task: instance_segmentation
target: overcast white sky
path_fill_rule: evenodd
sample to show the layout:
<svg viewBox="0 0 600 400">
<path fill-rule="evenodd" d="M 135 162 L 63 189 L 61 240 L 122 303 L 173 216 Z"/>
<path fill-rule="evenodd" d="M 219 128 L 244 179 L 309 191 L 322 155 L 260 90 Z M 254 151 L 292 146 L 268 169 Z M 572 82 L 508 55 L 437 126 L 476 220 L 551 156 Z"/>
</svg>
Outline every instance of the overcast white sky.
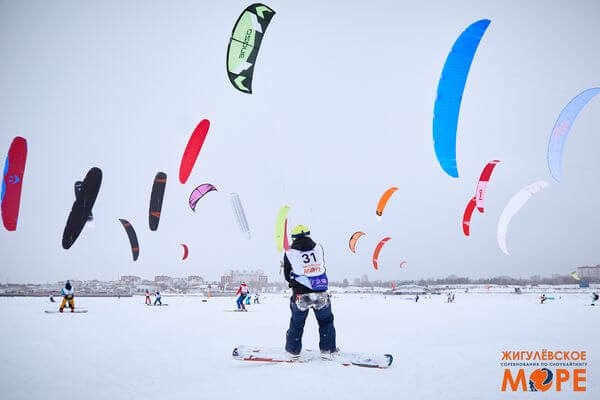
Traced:
<svg viewBox="0 0 600 400">
<path fill-rule="evenodd" d="M 549 134 L 562 107 L 581 90 L 600 85 L 600 3 L 593 1 L 370 1 L 272 1 L 265 3 L 277 11 L 265 35 L 255 68 L 252 96 L 236 91 L 228 80 L 225 65 L 228 40 L 237 17 L 250 1 L 0 1 L 0 147 L 2 160 L 14 136 L 25 136 L 29 149 L 17 232 L 0 231 L 0 281 L 41 282 L 67 279 L 115 279 L 124 274 L 185 276 L 195 274 L 215 280 L 227 269 L 262 269 L 274 280 L 281 279 L 274 237 L 274 220 L 281 205 L 290 204 L 289 224 L 307 224 L 324 247 L 330 280 L 368 275 L 370 279 L 411 279 L 456 275 L 474 277 L 566 274 L 578 266 L 600 264 L 598 233 L 600 100 L 595 97 L 579 115 L 565 147 L 562 183 L 555 183 L 547 170 L 546 153 Z M 457 135 L 458 180 L 445 175 L 435 157 L 432 138 L 433 107 L 442 66 L 454 41 L 469 24 L 484 17 L 492 20 L 474 59 L 464 93 Z M 101 168 L 105 177 L 94 209 L 95 227 L 86 227 L 70 251 L 61 249 L 62 232 L 74 198 L 73 186 L 93 165 Z M 552 184 L 532 198 L 513 219 L 508 230 L 509 257 L 502 253 L 496 241 L 497 220 L 510 197 L 525 185 L 544 179 Z M 482 167 L 491 159 L 500 159 L 487 192 L 486 214 L 473 214 L 470 238 L 462 235 L 462 211 L 473 193 Z M 205 117 L 212 125 L 197 164 L 185 186 L 177 180 L 180 157 L 194 126 Z M 162 218 L 157 232 L 148 229 L 148 205 L 153 178 L 159 170 L 168 174 Z M 247 240 L 236 224 L 228 193 L 238 192 L 248 218 L 253 239 Z M 128 219 L 136 229 L 141 249 L 137 263 L 132 261 L 128 240 L 118 218 Z M 193 214 L 186 200 L 196 185 L 209 182 L 219 188 L 202 199 Z M 378 198 L 390 185 L 399 187 L 380 222 L 374 212 Z M 381 252 L 379 272 L 372 269 L 371 256 L 375 244 L 385 235 L 393 238 Z M 357 229 L 368 233 L 358 243 L 358 254 L 349 253 L 348 238 Z M 181 243 L 189 244 L 190 258 L 181 262 Z"/>
</svg>

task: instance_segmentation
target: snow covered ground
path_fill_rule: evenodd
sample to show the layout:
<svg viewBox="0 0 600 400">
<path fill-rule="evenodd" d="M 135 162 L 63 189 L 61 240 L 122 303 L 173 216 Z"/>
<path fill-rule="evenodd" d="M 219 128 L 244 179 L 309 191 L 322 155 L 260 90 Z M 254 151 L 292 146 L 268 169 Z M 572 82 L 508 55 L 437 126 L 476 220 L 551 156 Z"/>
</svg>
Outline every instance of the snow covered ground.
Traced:
<svg viewBox="0 0 600 400">
<path fill-rule="evenodd" d="M 235 307 L 233 298 L 212 298 L 203 304 L 200 297 L 163 297 L 168 307 L 146 307 L 143 297 L 123 298 L 76 298 L 77 306 L 89 309 L 87 314 L 45 314 L 43 310 L 58 307 L 44 298 L 0 298 L 0 315 L 2 322 L 0 333 L 0 395 L 1 399 L 252 399 L 269 400 L 318 398 L 323 399 L 500 399 L 517 398 L 600 399 L 600 306 L 590 307 L 590 294 L 554 294 L 555 298 L 540 306 L 537 294 L 457 293 L 455 303 L 446 303 L 446 296 L 424 296 L 416 303 L 405 296 L 384 296 L 380 294 L 335 294 L 333 300 L 338 346 L 345 350 L 391 353 L 396 357 L 393 366 L 386 370 L 346 367 L 332 363 L 280 364 L 242 362 L 231 359 L 231 350 L 238 344 L 282 345 L 289 318 L 288 300 L 285 294 L 264 295 L 260 305 L 251 305 L 249 313 L 224 312 Z M 570 382 L 561 392 L 547 391 L 544 395 L 500 390 L 504 368 L 500 366 L 503 351 L 533 351 L 540 350 L 587 351 L 586 392 L 573 393 Z M 311 314 L 304 333 L 304 348 L 318 348 L 317 324 Z"/>
</svg>

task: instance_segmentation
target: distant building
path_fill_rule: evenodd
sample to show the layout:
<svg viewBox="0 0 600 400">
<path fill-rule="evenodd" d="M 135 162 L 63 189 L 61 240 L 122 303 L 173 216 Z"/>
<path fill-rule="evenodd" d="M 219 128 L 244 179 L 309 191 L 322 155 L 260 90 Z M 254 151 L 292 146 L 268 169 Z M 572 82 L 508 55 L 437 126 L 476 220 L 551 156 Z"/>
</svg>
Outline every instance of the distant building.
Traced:
<svg viewBox="0 0 600 400">
<path fill-rule="evenodd" d="M 79 288 L 83 286 L 84 282 L 84 281 L 79 280 L 75 280 L 71 279 L 72 280 L 69 280 L 73 288 Z M 66 281 L 62 283 L 61 288 L 66 284 Z"/>
<path fill-rule="evenodd" d="M 172 283 L 173 280 L 174 279 L 168 276 L 155 276 L 154 278 L 154 282 L 157 283 L 161 283 L 168 284 Z"/>
<path fill-rule="evenodd" d="M 127 275 L 120 277 L 120 281 L 126 283 L 131 284 L 135 284 L 141 281 L 141 278 L 137 276 Z"/>
<path fill-rule="evenodd" d="M 353 285 L 356 286 L 368 286 L 369 284 L 369 280 L 368 275 L 364 274 L 359 278 L 355 278 L 353 281 Z"/>
<path fill-rule="evenodd" d="M 589 266 L 579 267 L 577 268 L 578 276 L 583 280 L 593 281 L 597 281 L 600 280 L 600 265 L 596 265 L 598 266 Z"/>
<path fill-rule="evenodd" d="M 194 275 L 190 276 L 188 276 L 187 279 L 189 285 L 200 285 L 204 283 L 204 279 L 202 277 Z"/>
<path fill-rule="evenodd" d="M 242 282 L 253 284 L 259 284 L 259 285 L 268 283 L 268 278 L 262 270 L 251 271 L 243 270 L 242 271 L 238 270 L 228 270 L 225 275 L 221 276 L 221 283 L 224 287 L 228 286 L 230 287 L 239 285 Z"/>
<path fill-rule="evenodd" d="M 408 295 L 425 294 L 429 293 L 429 289 L 425 287 L 417 285 L 412 284 L 408 284 L 406 285 L 401 285 L 396 287 L 396 288 L 391 292 L 397 295 Z"/>
<path fill-rule="evenodd" d="M 174 278 L 172 282 L 172 287 L 176 289 L 185 291 L 189 286 L 188 281 L 188 280 L 184 278 Z"/>
</svg>

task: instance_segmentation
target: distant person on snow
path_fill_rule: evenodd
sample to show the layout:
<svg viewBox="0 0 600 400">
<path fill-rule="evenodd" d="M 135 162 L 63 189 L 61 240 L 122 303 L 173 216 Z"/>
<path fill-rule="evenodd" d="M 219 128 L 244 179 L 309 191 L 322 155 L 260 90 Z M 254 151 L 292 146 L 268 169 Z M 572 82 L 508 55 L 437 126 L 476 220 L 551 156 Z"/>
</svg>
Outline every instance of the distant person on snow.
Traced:
<svg viewBox="0 0 600 400">
<path fill-rule="evenodd" d="M 150 293 L 148 289 L 146 289 L 145 294 L 145 304 L 148 305 L 152 305 L 152 302 L 150 297 Z"/>
<path fill-rule="evenodd" d="M 55 300 L 52 294 L 50 294 L 49 297 L 50 302 L 55 302 Z"/>
<path fill-rule="evenodd" d="M 540 303 L 543 304 L 546 300 L 547 298 L 544 293 L 540 298 Z"/>
<path fill-rule="evenodd" d="M 259 294 L 257 292 L 254 296 L 254 304 L 260 304 L 259 298 Z"/>
<path fill-rule="evenodd" d="M 61 294 L 63 298 L 60 305 L 59 310 L 62 313 L 68 302 L 68 304 L 71 310 L 71 312 L 74 312 L 75 305 L 74 304 L 74 291 L 69 280 L 66 281 L 65 287 L 61 289 Z"/>
<path fill-rule="evenodd" d="M 328 284 L 324 259 L 324 252 L 322 246 L 311 239 L 311 233 L 308 227 L 304 225 L 298 225 L 292 229 L 292 243 L 290 248 L 285 251 L 283 263 L 284 267 L 284 276 L 293 292 L 290 301 L 291 318 L 287 332 L 285 350 L 294 358 L 299 358 L 302 347 L 302 338 L 306 319 L 308 315 L 308 310 L 312 308 L 319 325 L 319 346 L 322 359 L 332 359 L 339 351 L 336 346 L 336 334 L 330 298 L 327 292 Z"/>
<path fill-rule="evenodd" d="M 238 311 L 247 311 L 244 304 L 244 300 L 245 300 L 249 293 L 249 291 L 248 287 L 245 282 L 242 282 L 236 292 L 236 295 L 238 295 L 238 297 L 236 301 Z"/>
<path fill-rule="evenodd" d="M 416 293 L 415 302 L 418 302 L 419 298 L 419 295 L 417 294 Z"/>
<path fill-rule="evenodd" d="M 595 306 L 595 302 L 599 299 L 599 295 L 595 292 L 593 292 L 592 295 L 592 301 L 591 305 L 594 306 Z"/>
<path fill-rule="evenodd" d="M 161 295 L 159 291 L 157 291 L 155 297 L 154 305 L 156 306 L 157 304 L 162 306 Z"/>
</svg>

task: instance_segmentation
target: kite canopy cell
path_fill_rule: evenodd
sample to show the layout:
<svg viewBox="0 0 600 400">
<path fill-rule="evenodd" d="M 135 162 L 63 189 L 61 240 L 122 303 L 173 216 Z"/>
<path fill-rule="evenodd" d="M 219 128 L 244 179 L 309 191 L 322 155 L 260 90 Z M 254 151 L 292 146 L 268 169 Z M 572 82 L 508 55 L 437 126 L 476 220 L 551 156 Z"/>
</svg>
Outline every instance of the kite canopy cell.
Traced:
<svg viewBox="0 0 600 400">
<path fill-rule="evenodd" d="M 27 142 L 25 138 L 17 136 L 13 140 L 8 151 L 3 172 L 2 186 L 0 195 L 1 207 L 1 213 L 4 226 L 8 231 L 15 231 L 17 227 L 22 187 L 27 156 Z"/>
<path fill-rule="evenodd" d="M 470 67 L 481 39 L 491 21 L 483 19 L 473 23 L 463 31 L 454 44 L 445 62 L 438 85 L 436 98 L 434 106 L 433 129 L 433 138 L 435 154 L 442 169 L 451 177 L 458 178 L 458 173 L 456 155 L 456 142 L 458 119 L 463 94 Z"/>
<path fill-rule="evenodd" d="M 75 242 L 92 214 L 92 210 L 99 192 L 102 181 L 102 172 L 98 167 L 93 167 L 87 173 L 81 185 L 81 189 L 79 195 L 76 194 L 76 199 L 73 204 L 64 229 L 62 239 L 62 248 L 69 249 Z"/>
<path fill-rule="evenodd" d="M 562 176 L 562 160 L 564 147 L 571 128 L 575 120 L 580 112 L 590 100 L 600 92 L 600 88 L 590 88 L 580 93 L 567 104 L 561 112 L 555 123 L 550 136 L 548 146 L 548 155 L 547 155 L 549 170 L 554 179 L 559 182 Z"/>
<path fill-rule="evenodd" d="M 133 227 L 130 222 L 124 219 L 119 219 L 127 234 L 130 243 L 133 261 L 137 261 L 139 254 L 139 246 L 137 236 L 135 231 Z"/>
<path fill-rule="evenodd" d="M 504 253 L 508 255 L 507 243 L 506 242 L 506 237 L 509 224 L 513 217 L 525 204 L 533 195 L 549 185 L 546 181 L 537 181 L 523 188 L 514 195 L 507 203 L 499 219 L 497 230 L 497 239 L 499 246 Z"/>
<path fill-rule="evenodd" d="M 278 253 L 289 249 L 289 245 L 287 231 L 287 216 L 289 212 L 290 208 L 288 205 L 284 205 L 278 212 L 276 219 L 275 228 L 275 239 Z"/>
<path fill-rule="evenodd" d="M 465 236 L 469 236 L 470 234 L 470 228 L 471 218 L 475 208 L 476 204 L 476 198 L 472 197 L 465 207 L 465 211 L 464 211 L 462 224 L 463 228 L 463 232 Z"/>
<path fill-rule="evenodd" d="M 152 188 L 150 200 L 149 211 L 149 227 L 151 231 L 157 231 L 161 215 L 161 212 L 165 189 L 167 181 L 167 177 L 166 173 L 162 172 L 158 172 L 155 177 Z"/>
<path fill-rule="evenodd" d="M 390 198 L 398 189 L 397 187 L 390 187 L 382 194 L 378 202 L 376 210 L 376 215 L 378 219 L 380 219 L 388 202 Z"/>
<path fill-rule="evenodd" d="M 377 244 L 375 248 L 373 253 L 372 260 L 373 266 L 375 270 L 378 270 L 378 258 L 381 251 L 384 245 L 390 240 L 391 240 L 391 237 L 385 237 Z"/>
<path fill-rule="evenodd" d="M 207 135 L 210 125 L 210 120 L 204 119 L 196 126 L 189 139 L 181 159 L 179 171 L 179 177 L 180 183 L 185 184 L 191 173 Z"/>
<path fill-rule="evenodd" d="M 230 193 L 233 211 L 241 231 L 246 235 L 247 239 L 251 239 L 251 234 L 246 216 L 238 194 L 236 193 Z"/>
<path fill-rule="evenodd" d="M 204 183 L 195 188 L 191 193 L 189 197 L 189 205 L 191 209 L 195 212 L 196 206 L 199 200 L 203 197 L 209 192 L 213 191 L 217 191 L 217 188 L 213 185 L 208 183 Z"/>
<path fill-rule="evenodd" d="M 76 200 L 80 195 L 81 195 L 83 183 L 82 181 L 75 181 L 74 186 L 74 190 Z M 89 222 L 93 221 L 93 215 L 91 212 L 90 215 L 88 217 L 87 222 Z"/>
<path fill-rule="evenodd" d="M 578 274 L 577 271 L 573 271 L 571 274 L 571 277 L 575 280 L 580 281 L 581 279 Z"/>
<path fill-rule="evenodd" d="M 492 160 L 486 165 L 482 171 L 481 175 L 476 188 L 476 194 L 475 194 L 477 210 L 481 213 L 484 213 L 484 202 L 486 189 L 491 177 L 493 171 L 495 167 L 500 161 L 498 160 Z"/>
<path fill-rule="evenodd" d="M 256 3 L 247 7 L 239 17 L 235 24 L 231 35 L 227 52 L 227 70 L 229 79 L 235 88 L 242 92 L 252 94 L 252 83 L 254 67 L 264 34 L 272 18 L 276 12 L 264 4 Z"/>
<path fill-rule="evenodd" d="M 182 260 L 186 260 L 188 257 L 189 253 L 189 249 L 188 245 L 184 244 L 181 244 L 181 245 L 183 248 L 184 254 L 183 252 Z"/>
<path fill-rule="evenodd" d="M 350 238 L 349 241 L 349 248 L 351 252 L 356 253 L 356 245 L 359 238 L 365 235 L 365 233 L 361 231 L 356 231 L 358 232 L 353 233 Z"/>
</svg>

